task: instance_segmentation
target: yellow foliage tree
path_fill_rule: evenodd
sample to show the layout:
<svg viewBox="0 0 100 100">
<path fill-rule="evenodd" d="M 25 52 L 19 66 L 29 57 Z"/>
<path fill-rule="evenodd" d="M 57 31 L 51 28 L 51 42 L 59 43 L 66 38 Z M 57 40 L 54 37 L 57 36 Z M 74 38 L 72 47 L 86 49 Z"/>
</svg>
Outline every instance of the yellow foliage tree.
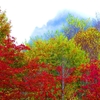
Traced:
<svg viewBox="0 0 100 100">
<path fill-rule="evenodd" d="M 33 41 L 33 45 L 29 47 L 32 49 L 30 51 L 26 51 L 25 53 L 27 58 L 29 59 L 27 60 L 30 60 L 37 57 L 39 58 L 40 62 L 44 62 L 48 64 L 50 64 L 54 66 L 58 66 L 62 65 L 62 63 L 64 60 L 66 67 L 72 67 L 76 66 L 76 67 L 83 63 L 85 63 L 89 61 L 89 59 L 87 59 L 87 55 L 86 55 L 85 51 L 81 50 L 82 49 L 78 46 L 76 46 L 73 40 L 68 40 L 68 38 L 63 35 L 59 35 L 61 36 L 57 36 L 54 38 L 52 38 L 48 40 L 44 40 L 38 39 L 40 40 Z"/>
<path fill-rule="evenodd" d="M 9 22 L 6 16 L 6 13 L 0 10 L 0 44 L 3 44 L 3 40 L 9 35 L 11 30 L 11 26 L 10 21 Z"/>
<path fill-rule="evenodd" d="M 77 45 L 80 45 L 84 51 L 85 50 L 88 54 L 89 53 L 90 60 L 91 59 L 98 59 L 98 55 L 100 52 L 100 32 L 95 28 L 89 28 L 85 31 L 80 31 L 75 35 L 74 39 Z"/>
</svg>

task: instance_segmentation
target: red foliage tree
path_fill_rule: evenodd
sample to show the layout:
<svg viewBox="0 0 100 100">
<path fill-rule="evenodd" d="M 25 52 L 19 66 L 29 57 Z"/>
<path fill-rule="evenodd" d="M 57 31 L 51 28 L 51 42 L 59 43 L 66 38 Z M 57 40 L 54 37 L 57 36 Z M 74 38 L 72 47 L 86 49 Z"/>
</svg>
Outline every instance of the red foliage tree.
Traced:
<svg viewBox="0 0 100 100">
<path fill-rule="evenodd" d="M 3 100 L 8 100 L 15 99 L 19 98 L 19 91 L 20 93 L 19 88 L 19 84 L 20 82 L 17 76 L 16 75 L 21 72 L 22 72 L 22 69 L 14 68 L 13 68 L 9 66 L 5 63 L 1 61 L 0 62 L 0 99 Z"/>
<path fill-rule="evenodd" d="M 79 97 L 80 98 L 83 100 L 99 100 L 100 98 L 100 66 L 99 68 L 100 62 L 98 61 L 94 61 L 96 62 L 92 62 L 89 66 L 89 64 L 87 65 L 83 65 L 81 71 L 80 69 L 82 76 L 81 74 L 80 81 L 80 87 L 78 92 L 77 93 L 79 94 L 77 94 Z"/>
<path fill-rule="evenodd" d="M 39 99 L 37 100 L 45 100 L 49 99 L 56 100 L 59 96 L 58 92 L 61 90 L 57 87 L 57 85 L 59 82 L 54 75 L 50 74 L 46 72 L 45 68 L 49 66 L 45 65 L 46 64 L 40 64 L 36 62 L 38 61 L 33 61 L 31 62 L 30 62 L 27 66 L 19 68 L 13 68 L 9 66 L 3 62 L 0 62 L 0 99 L 3 100 L 21 99 L 24 98 L 22 99 L 28 98 L 32 99 L 33 97 L 35 100 Z M 44 71 L 42 71 L 39 69 L 44 68 Z"/>
<path fill-rule="evenodd" d="M 47 65 L 43 64 L 38 64 L 38 62 L 32 61 L 26 66 L 21 66 L 21 68 L 18 68 L 20 63 L 19 63 L 22 56 L 23 58 L 23 51 L 29 49 L 28 47 L 22 44 L 21 45 L 17 45 L 13 42 L 15 42 L 15 40 L 14 38 L 7 35 L 7 37 L 3 39 L 3 44 L 0 45 L 0 99 L 3 100 L 19 99 L 24 98 L 32 98 L 36 99 L 37 98 L 41 100 L 46 100 L 47 98 L 51 98 L 55 100 L 57 98 L 53 95 L 57 93 L 58 88 L 56 86 L 57 80 L 56 82 L 56 77 L 55 77 L 51 74 L 50 74 L 45 71 L 41 71 L 41 69 L 48 67 Z"/>
<path fill-rule="evenodd" d="M 56 77 L 57 76 L 53 76 L 55 75 L 49 73 L 48 71 L 47 73 L 47 67 L 49 70 L 49 65 L 47 65 L 43 63 L 41 64 L 36 61 L 31 61 L 29 65 L 25 67 L 27 68 L 25 68 L 26 70 L 26 74 L 23 78 L 25 87 L 26 88 L 26 92 L 29 92 L 29 95 L 31 92 L 31 96 L 35 98 L 33 99 L 40 100 L 45 100 L 49 99 L 56 100 L 59 95 L 57 94 L 60 90 L 57 86 L 58 83 L 59 85 L 59 82 Z"/>
<path fill-rule="evenodd" d="M 56 70 L 58 72 L 57 79 L 58 79 L 60 83 L 60 87 L 62 91 L 61 93 L 62 97 L 62 100 L 65 99 L 67 100 L 72 99 L 76 99 L 74 97 L 74 93 L 73 89 L 75 88 L 73 85 L 73 83 L 75 83 L 77 79 L 77 76 L 75 76 L 75 72 L 76 68 L 75 67 L 71 68 L 66 68 L 68 67 L 65 68 L 61 66 L 58 66 Z"/>
<path fill-rule="evenodd" d="M 3 44 L 4 45 L 0 44 L 0 60 L 6 63 L 7 64 L 11 65 L 13 67 L 21 67 L 22 64 L 23 66 L 24 61 L 23 56 L 24 58 L 24 53 L 23 52 L 24 50 L 28 50 L 30 49 L 26 46 L 22 44 L 20 45 L 16 45 L 15 42 L 15 38 L 13 37 L 7 36 L 7 38 L 3 40 Z"/>
<path fill-rule="evenodd" d="M 10 36 L 10 24 L 7 20 L 6 15 L 5 17 L 5 12 L 0 12 L 0 100 L 6 100 L 27 99 L 25 98 L 32 99 L 45 100 L 49 99 L 56 100 L 56 99 L 58 95 L 59 88 L 55 85 L 58 84 L 59 84 L 59 82 L 54 75 L 50 74 L 46 69 L 49 69 L 49 65 L 41 64 L 39 64 L 37 60 L 32 60 L 31 62 L 27 62 L 27 64 L 25 64 L 24 55 L 25 50 L 29 50 L 30 49 L 26 46 L 22 44 L 20 45 L 16 45 L 15 42 L 15 38 Z"/>
</svg>

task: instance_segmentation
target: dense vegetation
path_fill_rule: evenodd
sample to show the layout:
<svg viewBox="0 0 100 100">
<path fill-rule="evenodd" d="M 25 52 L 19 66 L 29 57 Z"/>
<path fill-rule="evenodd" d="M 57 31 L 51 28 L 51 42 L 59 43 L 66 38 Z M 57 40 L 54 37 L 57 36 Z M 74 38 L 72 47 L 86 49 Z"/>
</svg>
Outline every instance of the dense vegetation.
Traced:
<svg viewBox="0 0 100 100">
<path fill-rule="evenodd" d="M 46 39 L 39 38 L 35 39 L 33 39 L 31 44 L 29 43 L 24 44 L 16 45 L 15 40 L 15 38 L 10 35 L 11 26 L 10 23 L 6 17 L 6 16 L 5 12 L 0 11 L 0 100 L 99 100 L 100 96 L 100 44 L 99 19 L 98 22 L 97 20 L 95 25 L 90 24 L 92 20 L 86 19 L 80 19 L 71 15 L 67 16 L 66 22 L 68 25 L 63 27 L 63 33 L 57 31 L 53 33 L 53 37 Z"/>
</svg>

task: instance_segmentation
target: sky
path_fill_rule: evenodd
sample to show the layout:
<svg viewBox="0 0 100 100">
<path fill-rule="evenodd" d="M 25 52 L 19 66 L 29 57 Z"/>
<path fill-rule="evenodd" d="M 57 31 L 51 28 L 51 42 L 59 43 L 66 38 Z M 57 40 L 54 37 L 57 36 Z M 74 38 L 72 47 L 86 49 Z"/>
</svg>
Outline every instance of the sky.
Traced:
<svg viewBox="0 0 100 100">
<path fill-rule="evenodd" d="M 18 44 L 23 43 L 26 39 L 27 41 L 29 40 L 32 33 L 36 27 L 37 27 L 41 28 L 44 24 L 45 26 L 47 22 L 52 19 L 62 10 L 69 10 L 80 13 L 80 15 L 92 17 L 95 17 L 95 13 L 98 12 L 100 12 L 100 0 L 0 0 L 0 6 L 2 11 L 6 10 L 6 14 L 9 20 L 11 20 L 11 24 L 12 26 L 11 30 L 11 35 L 15 37 L 17 40 Z"/>
</svg>

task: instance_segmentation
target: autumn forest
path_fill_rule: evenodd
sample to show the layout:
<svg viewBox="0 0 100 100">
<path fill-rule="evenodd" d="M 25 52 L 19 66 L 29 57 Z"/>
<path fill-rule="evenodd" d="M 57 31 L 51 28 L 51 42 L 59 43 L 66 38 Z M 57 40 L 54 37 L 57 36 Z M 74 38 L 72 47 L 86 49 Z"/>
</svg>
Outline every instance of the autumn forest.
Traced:
<svg viewBox="0 0 100 100">
<path fill-rule="evenodd" d="M 11 23 L 6 16 L 6 14 L 4 11 L 0 11 L 0 100 L 100 100 L 100 19 L 95 19 L 95 21 L 93 24 L 93 20 L 89 19 L 79 18 L 70 14 L 66 17 L 66 25 L 62 25 L 62 29 L 61 31 L 55 30 L 57 31 L 53 32 L 53 37 L 51 33 L 44 34 L 44 37 L 48 36 L 48 34 L 49 34 L 49 38 L 42 38 L 40 37 L 32 39 L 31 42 L 26 42 L 17 46 L 16 41 L 15 37 L 14 37 L 10 35 L 11 31 Z"/>
</svg>

